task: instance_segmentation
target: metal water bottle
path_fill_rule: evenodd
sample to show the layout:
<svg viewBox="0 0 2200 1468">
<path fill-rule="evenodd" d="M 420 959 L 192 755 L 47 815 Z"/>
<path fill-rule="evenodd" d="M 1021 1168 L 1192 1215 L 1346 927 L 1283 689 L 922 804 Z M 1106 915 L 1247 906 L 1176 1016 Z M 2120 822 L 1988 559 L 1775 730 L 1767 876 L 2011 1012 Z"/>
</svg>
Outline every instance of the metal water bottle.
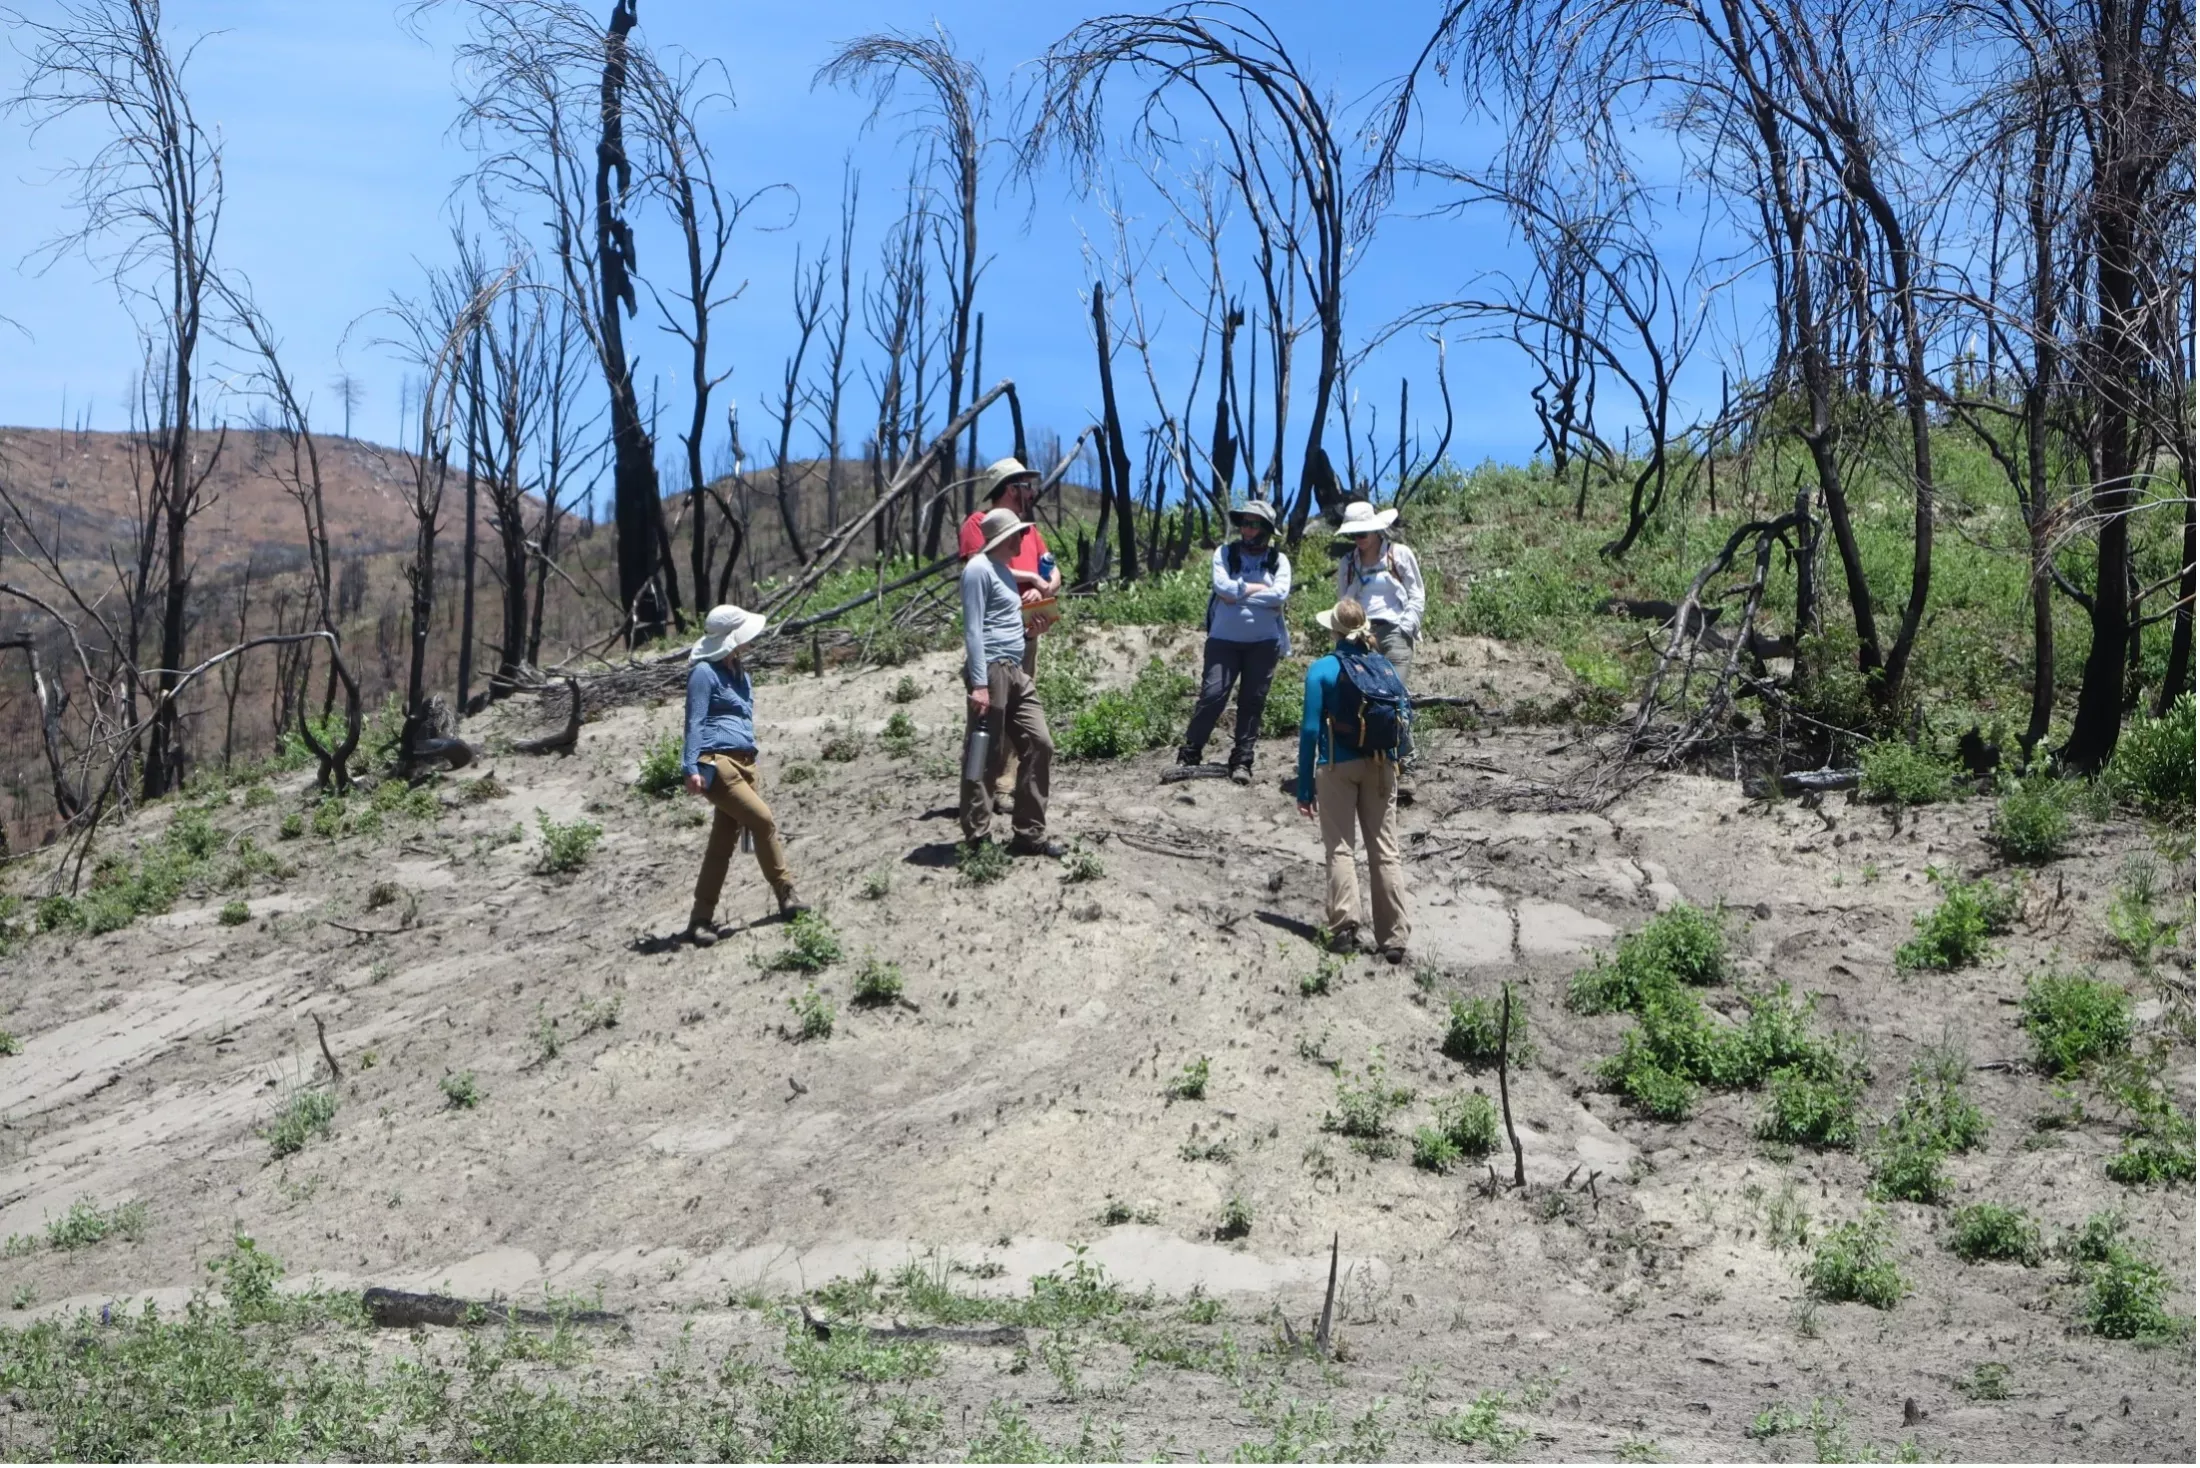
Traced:
<svg viewBox="0 0 2200 1468">
<path fill-rule="evenodd" d="M 987 717 L 981 720 L 967 739 L 962 771 L 962 779 L 968 783 L 984 783 L 987 773 L 991 740 L 990 721 L 990 710 Z"/>
</svg>

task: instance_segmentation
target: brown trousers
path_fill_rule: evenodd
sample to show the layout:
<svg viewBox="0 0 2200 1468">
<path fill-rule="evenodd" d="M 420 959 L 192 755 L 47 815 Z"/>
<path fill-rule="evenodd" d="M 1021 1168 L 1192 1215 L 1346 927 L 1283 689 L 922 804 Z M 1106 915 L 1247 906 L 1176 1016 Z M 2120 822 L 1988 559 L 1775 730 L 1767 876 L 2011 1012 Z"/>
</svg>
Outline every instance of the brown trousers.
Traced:
<svg viewBox="0 0 2200 1468">
<path fill-rule="evenodd" d="M 1316 773 L 1316 805 L 1326 864 L 1326 920 L 1331 929 L 1360 922 L 1360 905 L 1354 859 L 1355 827 L 1367 846 L 1377 947 L 1403 946 L 1409 930 L 1400 852 L 1396 797 L 1397 765 L 1389 759 L 1368 757 L 1320 767 Z"/>
<path fill-rule="evenodd" d="M 712 751 L 700 755 L 697 762 L 712 774 L 705 787 L 705 796 L 714 808 L 713 824 L 694 895 L 691 923 L 712 923 L 740 831 L 747 830 L 753 838 L 759 868 L 776 898 L 791 892 L 794 883 L 772 811 L 762 798 L 753 752 Z"/>
<path fill-rule="evenodd" d="M 1016 837 L 1039 841 L 1045 837 L 1053 745 L 1031 676 L 1020 665 L 999 660 L 987 666 L 990 712 L 986 722 L 991 740 L 988 762 L 989 777 L 1000 768 L 993 762 L 1012 750 L 1017 762 L 1013 800 L 1012 829 Z M 960 788 L 960 816 L 965 841 L 988 839 L 993 803 L 990 778 L 983 781 L 962 780 Z M 979 717 L 966 701 L 965 750 L 980 725 Z"/>
</svg>

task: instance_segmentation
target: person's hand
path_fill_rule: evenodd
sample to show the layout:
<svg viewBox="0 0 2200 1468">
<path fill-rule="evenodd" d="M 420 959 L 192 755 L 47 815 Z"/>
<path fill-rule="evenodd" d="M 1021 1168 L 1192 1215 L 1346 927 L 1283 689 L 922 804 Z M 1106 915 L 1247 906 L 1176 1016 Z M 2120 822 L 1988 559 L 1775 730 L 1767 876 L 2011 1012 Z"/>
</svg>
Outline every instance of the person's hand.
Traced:
<svg viewBox="0 0 2200 1468">
<path fill-rule="evenodd" d="M 1301 815 L 1311 820 L 1316 817 L 1317 810 L 1316 801 L 1306 801 L 1298 803 L 1297 809 Z"/>
<path fill-rule="evenodd" d="M 1270 583 L 1258 582 L 1249 582 L 1244 584 L 1243 595 L 1248 596 L 1264 593 L 1270 590 Z"/>
<path fill-rule="evenodd" d="M 982 686 L 971 690 L 968 695 L 969 704 L 981 716 L 988 714 L 990 707 L 990 687 Z"/>
<path fill-rule="evenodd" d="M 1027 606 L 1035 604 L 1045 599 L 1045 595 L 1036 584 L 1026 586 L 1021 595 L 1022 603 Z"/>
<path fill-rule="evenodd" d="M 705 794 L 705 784 L 701 775 L 697 773 L 686 776 L 684 784 L 688 794 L 700 796 Z"/>
</svg>

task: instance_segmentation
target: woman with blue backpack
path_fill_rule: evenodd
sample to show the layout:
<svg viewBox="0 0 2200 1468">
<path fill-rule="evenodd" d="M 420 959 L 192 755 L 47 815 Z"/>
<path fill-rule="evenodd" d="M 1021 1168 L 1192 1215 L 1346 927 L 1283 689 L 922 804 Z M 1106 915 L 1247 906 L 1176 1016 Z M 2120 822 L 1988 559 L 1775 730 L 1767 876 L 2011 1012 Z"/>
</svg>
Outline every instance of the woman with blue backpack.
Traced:
<svg viewBox="0 0 2200 1468">
<path fill-rule="evenodd" d="M 1425 582 L 1414 551 L 1391 535 L 1398 513 L 1394 507 L 1377 511 L 1369 501 L 1356 501 L 1346 505 L 1337 534 L 1352 543 L 1340 560 L 1337 595 L 1360 603 L 1365 610 L 1376 650 L 1394 666 L 1402 682 L 1409 674 L 1419 637 L 1426 599 Z M 1400 755 L 1400 801 L 1411 805 L 1410 773 L 1414 754 L 1410 733 Z"/>
<path fill-rule="evenodd" d="M 1262 717 L 1278 660 L 1290 651 L 1284 612 L 1292 587 L 1291 561 L 1272 544 L 1277 516 L 1272 503 L 1252 499 L 1231 514 L 1239 538 L 1218 546 L 1213 555 L 1202 682 L 1199 697 L 1177 757 L 1181 766 L 1197 766 L 1235 684 L 1238 688 L 1235 733 L 1228 764 L 1230 779 L 1239 784 L 1249 784 Z"/>
<path fill-rule="evenodd" d="M 1314 662 L 1306 673 L 1297 780 L 1299 813 L 1319 822 L 1326 867 L 1326 923 L 1333 949 L 1350 952 L 1358 947 L 1360 908 L 1354 860 L 1355 832 L 1366 845 L 1371 882 L 1375 948 L 1390 964 L 1403 963 L 1409 927 L 1398 830 L 1398 760 L 1408 741 L 1412 705 L 1395 668 L 1378 650 L 1363 604 L 1347 598 L 1316 619 L 1337 637 L 1334 652 Z"/>
</svg>

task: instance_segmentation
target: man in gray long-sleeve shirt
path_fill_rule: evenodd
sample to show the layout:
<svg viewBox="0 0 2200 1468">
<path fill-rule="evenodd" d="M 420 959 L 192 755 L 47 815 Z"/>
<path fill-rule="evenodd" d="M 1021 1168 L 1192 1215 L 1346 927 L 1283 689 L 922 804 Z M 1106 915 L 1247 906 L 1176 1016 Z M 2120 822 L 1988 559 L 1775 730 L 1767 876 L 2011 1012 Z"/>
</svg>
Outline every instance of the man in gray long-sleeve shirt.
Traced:
<svg viewBox="0 0 2200 1468">
<path fill-rule="evenodd" d="M 964 564 L 961 580 L 965 652 L 963 676 L 968 694 L 964 770 L 960 796 L 961 825 L 967 843 L 989 839 L 993 800 L 986 769 L 978 780 L 967 778 L 969 742 L 984 727 L 997 751 L 1004 739 L 1013 747 L 1018 763 L 1012 813 L 1012 854 L 1060 857 L 1066 848 L 1047 838 L 1046 813 L 1053 747 L 1034 683 L 1022 666 L 1025 643 L 1021 592 L 1007 566 L 1029 524 L 1004 507 L 987 513 L 979 524 L 984 546 Z"/>
</svg>

